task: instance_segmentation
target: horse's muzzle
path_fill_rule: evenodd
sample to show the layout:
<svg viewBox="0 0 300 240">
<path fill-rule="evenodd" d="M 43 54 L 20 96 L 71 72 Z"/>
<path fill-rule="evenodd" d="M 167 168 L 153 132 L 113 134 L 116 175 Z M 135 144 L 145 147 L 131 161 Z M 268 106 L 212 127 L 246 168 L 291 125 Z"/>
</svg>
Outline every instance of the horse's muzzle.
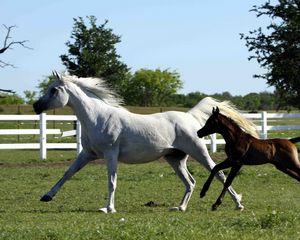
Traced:
<svg viewBox="0 0 300 240">
<path fill-rule="evenodd" d="M 201 129 L 197 131 L 197 135 L 200 139 L 201 138 L 205 136 L 202 132 Z"/>
<path fill-rule="evenodd" d="M 44 104 L 39 100 L 37 101 L 33 104 L 33 108 L 36 114 L 41 114 L 44 110 Z"/>
</svg>

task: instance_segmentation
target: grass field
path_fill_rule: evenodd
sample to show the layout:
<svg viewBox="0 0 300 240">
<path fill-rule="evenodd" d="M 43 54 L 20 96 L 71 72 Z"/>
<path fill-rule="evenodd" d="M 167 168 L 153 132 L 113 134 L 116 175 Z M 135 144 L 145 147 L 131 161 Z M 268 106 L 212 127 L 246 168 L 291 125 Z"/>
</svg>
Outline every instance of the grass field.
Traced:
<svg viewBox="0 0 300 240">
<path fill-rule="evenodd" d="M 180 201 L 183 193 L 184 187 L 168 165 L 163 161 L 140 165 L 119 164 L 118 185 L 116 196 L 116 203 L 117 213 L 107 215 L 99 213 L 97 209 L 105 205 L 107 195 L 106 168 L 101 162 L 91 163 L 68 182 L 64 186 L 51 203 L 44 203 L 39 201 L 40 197 L 53 185 L 64 172 L 75 155 L 75 151 L 49 151 L 48 160 L 44 162 L 38 161 L 38 151 L 7 151 L 0 151 L 0 239 L 131 239 L 300 239 L 300 231 L 298 225 L 300 218 L 299 210 L 300 186 L 298 182 L 279 172 L 269 165 L 243 168 L 240 175 L 235 179 L 234 186 L 237 191 L 243 193 L 243 203 L 246 209 L 242 212 L 235 211 L 233 203 L 228 194 L 218 211 L 213 212 L 209 209 L 222 189 L 220 182 L 214 181 L 205 199 L 199 199 L 199 191 L 209 174 L 200 165 L 192 160 L 189 161 L 189 168 L 197 182 L 197 186 L 186 213 L 168 212 L 169 208 L 177 205 Z M 144 206 L 151 200 L 159 205 L 155 207 Z M 214 159 L 223 159 L 223 154 L 212 155 Z"/>
<path fill-rule="evenodd" d="M 120 164 L 118 174 L 118 186 L 116 196 L 116 205 L 117 213 L 105 215 L 98 212 L 98 208 L 105 206 L 107 197 L 107 184 L 106 167 L 100 160 L 90 164 L 67 182 L 51 203 L 44 203 L 39 201 L 40 197 L 57 181 L 72 162 L 76 154 L 76 150 L 47 150 L 47 161 L 39 161 L 39 150 L 0 150 L 0 239 L 101 239 L 114 240 L 123 239 L 127 240 L 142 239 L 240 239 L 300 239 L 300 231 L 298 225 L 300 218 L 300 183 L 278 171 L 269 165 L 250 167 L 243 167 L 241 172 L 235 180 L 233 185 L 237 192 L 243 193 L 243 202 L 245 209 L 242 213 L 234 210 L 234 204 L 227 194 L 224 202 L 216 212 L 209 210 L 223 188 L 219 182 L 214 181 L 205 198 L 200 199 L 199 195 L 202 185 L 208 176 L 208 172 L 192 159 L 188 162 L 189 168 L 197 182 L 196 188 L 186 213 L 169 212 L 168 209 L 178 205 L 183 195 L 184 189 L 183 185 L 168 164 L 162 160 L 148 164 L 138 165 L 130 165 Z M 27 106 L 23 109 L 11 106 L 1 106 L 2 114 L 16 114 L 20 111 L 24 114 L 33 114 L 32 109 Z M 156 108 L 129 108 L 132 112 L 147 113 L 168 110 Z M 284 136 L 300 136 L 300 131 L 290 131 L 271 136 L 277 137 Z M 221 151 L 213 156 L 214 160 L 219 161 L 225 157 Z M 73 114 L 69 109 L 65 108 L 54 113 L 58 114 Z M 15 128 L 16 124 L 22 124 L 16 121 L 0 128 Z M 9 142 L 23 141 L 24 140 L 12 135 Z M 31 128 L 37 123 L 31 122 L 28 126 L 23 124 L 22 128 Z M 157 203 L 156 207 L 144 206 L 151 201 Z M 66 131 L 73 128 L 70 124 L 63 127 Z M 297 124 L 298 119 L 293 121 L 288 124 Z M 8 141 L 3 137 L 0 142 Z M 38 136 L 34 136 L 35 140 L 38 141 Z M 52 138 L 48 140 L 61 141 Z M 27 136 L 31 140 L 33 136 Z"/>
</svg>

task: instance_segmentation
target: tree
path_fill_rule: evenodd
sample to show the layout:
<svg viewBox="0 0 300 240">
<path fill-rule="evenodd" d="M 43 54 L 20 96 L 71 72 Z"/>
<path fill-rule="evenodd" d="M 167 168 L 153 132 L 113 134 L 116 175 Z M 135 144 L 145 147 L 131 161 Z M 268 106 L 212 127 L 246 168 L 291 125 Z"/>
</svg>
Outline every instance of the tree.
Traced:
<svg viewBox="0 0 300 240">
<path fill-rule="evenodd" d="M 36 92 L 34 91 L 26 90 L 24 91 L 25 99 L 26 104 L 33 104 L 36 100 Z"/>
<path fill-rule="evenodd" d="M 254 111 L 258 110 L 260 105 L 260 101 L 259 94 L 257 93 L 250 93 L 246 95 L 245 95 L 243 99 L 244 105 L 244 109 L 251 110 L 249 111 Z"/>
<path fill-rule="evenodd" d="M 165 104 L 169 97 L 176 93 L 182 86 L 182 82 L 178 73 L 174 71 L 172 72 L 168 70 L 163 70 L 158 69 L 154 70 L 146 69 L 141 69 L 136 71 L 132 77 L 128 81 L 123 84 L 122 90 L 124 94 L 126 103 L 129 105 L 154 106 L 161 106 Z"/>
<path fill-rule="evenodd" d="M 6 35 L 3 42 L 3 46 L 4 47 L 0 48 L 0 54 L 4 54 L 7 50 L 12 49 L 12 46 L 19 45 L 25 48 L 30 49 L 32 49 L 25 45 L 25 44 L 27 41 L 28 40 L 18 41 L 10 40 L 12 39 L 11 34 L 12 29 L 17 27 L 16 26 L 16 25 L 11 26 L 7 27 L 7 26 L 3 24 L 3 25 L 6 30 Z M 12 67 L 16 67 L 13 64 L 0 60 L 0 68 L 3 68 L 8 66 Z"/>
<path fill-rule="evenodd" d="M 24 101 L 21 97 L 14 93 L 12 94 L 7 93 L 3 93 L 2 95 L 1 93 L 0 101 L 0 105 L 7 104 L 23 104 L 24 102 Z"/>
<path fill-rule="evenodd" d="M 198 91 L 194 92 L 191 92 L 186 95 L 185 101 L 183 106 L 186 107 L 190 108 L 194 107 L 197 103 L 207 96 L 207 95 Z"/>
<path fill-rule="evenodd" d="M 39 81 L 39 83 L 37 87 L 39 89 L 39 93 L 40 95 L 44 95 L 49 87 L 53 82 L 55 79 L 56 78 L 52 75 L 48 75 L 50 76 L 45 77 L 44 80 Z"/>
<path fill-rule="evenodd" d="M 255 59 L 266 72 L 263 74 L 253 75 L 255 77 L 264 79 L 271 86 L 275 86 L 276 92 L 280 97 L 281 104 L 290 104 L 297 107 L 300 107 L 300 0 L 279 0 L 278 5 L 272 5 L 269 1 L 260 6 L 254 6 L 251 11 L 255 12 L 257 17 L 267 16 L 271 18 L 272 22 L 266 29 L 266 34 L 261 27 L 254 31 L 250 31 L 248 36 L 241 34 L 241 38 L 246 41 L 246 46 L 250 52 L 255 53 L 249 57 L 249 60 Z"/>
<path fill-rule="evenodd" d="M 10 40 L 12 39 L 11 34 L 12 29 L 17 27 L 16 26 L 16 25 L 11 26 L 7 27 L 7 26 L 3 24 L 3 26 L 6 30 L 6 34 L 4 39 L 3 42 L 3 46 L 4 47 L 0 48 L 0 54 L 3 54 L 8 51 L 6 50 L 12 49 L 12 46 L 16 45 L 20 45 L 25 48 L 30 49 L 32 49 L 24 44 L 28 41 L 27 40 L 19 41 Z M 5 61 L 1 60 L 0 61 L 0 68 L 4 68 L 8 66 L 12 67 L 16 67 L 14 65 Z M 0 89 L 0 92 L 9 93 L 14 93 L 14 91 L 12 90 Z M 8 95 L 5 94 L 0 97 L 3 98 L 10 95 Z"/>
<path fill-rule="evenodd" d="M 121 42 L 120 37 L 114 34 L 112 29 L 107 28 L 107 20 L 98 27 L 96 23 L 97 19 L 93 16 L 88 16 L 89 26 L 84 22 L 83 18 L 74 19 L 74 23 L 73 30 L 71 34 L 71 41 L 67 41 L 66 44 L 68 48 L 68 54 L 64 54 L 59 56 L 69 72 L 80 77 L 99 77 L 105 79 L 112 86 L 118 89 L 122 81 L 128 77 L 128 72 L 129 70 L 125 64 L 120 61 L 120 57 L 117 53 L 115 46 L 116 44 Z"/>
</svg>

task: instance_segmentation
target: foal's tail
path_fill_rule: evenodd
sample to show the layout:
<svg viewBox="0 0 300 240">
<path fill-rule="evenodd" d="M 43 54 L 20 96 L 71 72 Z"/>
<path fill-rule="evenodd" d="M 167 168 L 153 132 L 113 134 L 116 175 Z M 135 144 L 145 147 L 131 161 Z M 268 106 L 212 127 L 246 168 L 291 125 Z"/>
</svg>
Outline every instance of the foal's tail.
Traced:
<svg viewBox="0 0 300 240">
<path fill-rule="evenodd" d="M 207 98 L 202 99 L 198 104 L 188 111 L 191 114 L 199 121 L 203 127 L 206 121 L 212 113 L 212 111 L 213 107 L 217 107 L 219 108 L 221 113 L 235 121 L 244 131 L 255 137 L 258 137 L 258 133 L 257 133 L 255 124 L 253 123 L 249 120 L 242 116 L 242 115 L 239 111 L 233 104 L 228 101 L 223 101 L 221 102 L 217 100 L 210 97 L 205 97 Z"/>
<path fill-rule="evenodd" d="M 295 137 L 297 138 L 292 138 L 288 140 L 293 143 L 293 144 L 299 142 L 300 142 L 300 137 Z"/>
</svg>

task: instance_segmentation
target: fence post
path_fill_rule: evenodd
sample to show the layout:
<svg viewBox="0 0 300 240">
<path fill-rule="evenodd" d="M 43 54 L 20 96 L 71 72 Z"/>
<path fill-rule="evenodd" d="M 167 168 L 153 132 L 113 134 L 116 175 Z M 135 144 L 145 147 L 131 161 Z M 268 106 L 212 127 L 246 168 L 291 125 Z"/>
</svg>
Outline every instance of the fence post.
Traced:
<svg viewBox="0 0 300 240">
<path fill-rule="evenodd" d="M 262 137 L 263 139 L 267 139 L 268 135 L 267 137 L 267 112 L 263 111 L 262 114 Z"/>
<path fill-rule="evenodd" d="M 215 132 L 214 134 L 212 134 L 210 135 L 211 139 L 211 152 L 214 153 L 217 151 L 216 135 L 216 134 Z"/>
<path fill-rule="evenodd" d="M 46 159 L 46 155 L 47 147 L 46 149 L 47 139 L 46 130 L 47 128 L 46 113 L 41 113 L 40 116 L 40 160 L 44 160 Z"/>
<path fill-rule="evenodd" d="M 79 155 L 79 153 L 80 153 L 82 149 L 81 140 L 81 125 L 79 120 L 77 120 L 76 123 L 76 134 L 77 150 L 77 155 Z"/>
</svg>

